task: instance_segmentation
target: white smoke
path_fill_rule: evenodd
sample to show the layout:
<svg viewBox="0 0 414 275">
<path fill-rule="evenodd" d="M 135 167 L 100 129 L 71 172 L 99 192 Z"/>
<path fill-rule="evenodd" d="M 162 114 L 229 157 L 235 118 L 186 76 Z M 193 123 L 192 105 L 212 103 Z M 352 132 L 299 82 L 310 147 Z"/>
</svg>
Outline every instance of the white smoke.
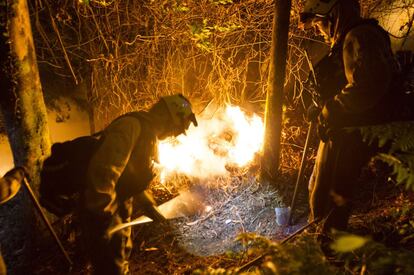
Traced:
<svg viewBox="0 0 414 275">
<path fill-rule="evenodd" d="M 182 135 L 174 139 L 161 142 L 159 146 L 159 159 L 163 175 L 167 177 L 169 173 L 176 172 L 203 179 L 215 176 L 225 175 L 229 172 L 226 168 L 228 165 L 241 167 L 248 164 L 253 158 L 255 153 L 261 149 L 263 134 L 263 121 L 256 115 L 248 116 L 237 107 L 226 106 L 228 107 L 220 109 L 209 119 L 202 117 L 198 117 L 199 127 L 190 127 L 186 136 Z"/>
</svg>

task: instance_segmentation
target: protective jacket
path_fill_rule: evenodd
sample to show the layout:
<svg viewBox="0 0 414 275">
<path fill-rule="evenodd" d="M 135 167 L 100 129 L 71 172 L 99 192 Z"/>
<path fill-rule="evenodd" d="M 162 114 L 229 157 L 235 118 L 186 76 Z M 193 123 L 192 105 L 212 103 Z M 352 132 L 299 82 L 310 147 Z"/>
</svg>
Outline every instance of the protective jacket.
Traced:
<svg viewBox="0 0 414 275">
<path fill-rule="evenodd" d="M 126 116 L 117 119 L 104 130 L 101 144 L 99 148 L 92 158 L 89 167 L 87 177 L 87 188 L 85 194 L 85 206 L 88 211 L 97 215 L 110 217 L 116 212 L 117 206 L 117 201 L 123 201 L 146 190 L 154 175 L 152 162 L 156 157 L 156 145 L 157 139 L 153 130 L 150 125 L 150 119 L 142 112 L 140 121 L 136 117 Z"/>
<path fill-rule="evenodd" d="M 330 129 L 336 129 L 329 139 L 320 142 L 312 175 L 309 183 L 310 197 L 311 219 L 324 218 L 324 231 L 329 232 L 331 228 L 346 230 L 348 221 L 352 208 L 352 202 L 361 170 L 378 150 L 375 146 L 366 144 L 358 131 L 350 131 L 342 128 L 352 126 L 358 126 L 382 123 L 390 121 L 391 101 L 396 92 L 393 88 L 393 80 L 398 71 L 398 67 L 392 52 L 389 39 L 385 31 L 373 20 L 356 19 L 349 15 L 338 21 L 334 34 L 335 40 L 333 44 L 329 62 L 325 60 L 322 67 L 317 69 L 325 73 L 320 79 L 322 104 L 323 108 L 319 120 Z"/>
<path fill-rule="evenodd" d="M 375 20 L 369 19 L 365 19 L 355 23 L 353 26 L 349 26 L 333 45 L 331 55 L 335 58 L 342 58 L 339 63 L 336 59 L 337 69 L 342 70 L 343 73 L 335 72 L 337 77 L 330 81 L 333 83 L 337 83 L 338 87 L 328 87 L 330 91 L 337 91 L 337 94 L 332 98 L 326 101 L 322 112 L 323 118 L 329 127 L 339 127 L 356 126 L 377 124 L 391 121 L 396 118 L 394 102 L 398 99 L 398 89 L 393 81 L 399 73 L 398 65 L 392 52 L 389 38 L 387 33 L 379 26 Z"/>
<path fill-rule="evenodd" d="M 118 232 L 110 236 L 106 235 L 108 229 L 121 223 L 129 222 L 131 218 L 133 196 L 140 194 L 139 199 L 148 201 L 140 204 L 150 208 L 154 208 L 153 204 L 145 195 L 145 191 L 153 177 L 152 162 L 155 157 L 157 139 L 152 127 L 150 119 L 145 112 L 137 115 L 125 115 L 115 120 L 104 130 L 101 143 L 90 162 L 87 174 L 86 189 L 84 196 L 83 229 L 85 241 L 94 269 L 95 274 L 126 274 L 128 270 L 128 260 L 132 245 L 130 228 Z"/>
</svg>

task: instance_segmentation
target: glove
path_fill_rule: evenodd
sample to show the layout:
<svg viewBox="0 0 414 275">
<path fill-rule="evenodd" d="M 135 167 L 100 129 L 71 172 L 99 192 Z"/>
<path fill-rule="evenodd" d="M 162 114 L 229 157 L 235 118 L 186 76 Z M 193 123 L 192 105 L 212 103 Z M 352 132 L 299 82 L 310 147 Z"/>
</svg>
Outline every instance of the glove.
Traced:
<svg viewBox="0 0 414 275">
<path fill-rule="evenodd" d="M 318 123 L 317 128 L 317 134 L 321 141 L 325 143 L 329 140 L 329 136 L 328 134 L 329 132 L 328 128 L 327 128 L 323 125 Z"/>
<path fill-rule="evenodd" d="M 336 139 L 340 136 L 342 132 L 340 128 L 336 127 L 336 125 L 331 125 L 326 122 L 321 114 L 318 118 L 317 133 L 320 140 L 326 143 L 327 141 L 331 140 L 331 141 Z"/>
<path fill-rule="evenodd" d="M 320 114 L 318 118 L 320 124 L 321 124 L 330 129 L 337 129 L 341 128 L 346 124 L 353 118 L 348 114 L 346 114 L 340 102 L 334 99 L 330 99 L 332 100 L 328 100 L 322 109 Z"/>
<path fill-rule="evenodd" d="M 21 187 L 21 182 L 23 181 L 25 174 L 25 169 L 22 167 L 16 167 L 11 170 L 5 174 L 3 178 L 0 178 L 0 203 L 2 203 L 6 202 L 12 198 L 17 194 Z"/>
<path fill-rule="evenodd" d="M 344 115 L 341 107 L 338 102 L 333 99 L 327 101 L 325 105 L 322 109 L 318 117 L 318 122 L 317 131 L 318 135 L 323 142 L 325 142 L 333 138 L 334 134 L 338 133 L 338 131 L 344 124 Z"/>
<path fill-rule="evenodd" d="M 158 222 L 162 222 L 166 221 L 166 219 L 159 211 L 154 200 L 151 195 L 147 192 L 145 191 L 143 192 L 142 192 L 133 199 L 137 200 L 137 203 L 138 207 L 143 211 L 145 215 L 153 220 L 153 221 Z"/>
<path fill-rule="evenodd" d="M 149 217 L 155 222 L 157 222 L 162 223 L 167 221 L 167 220 L 160 212 L 158 208 L 154 205 L 151 206 L 153 207 L 149 207 L 146 209 L 144 209 L 145 214 Z"/>
<path fill-rule="evenodd" d="M 311 104 L 307 110 L 306 116 L 306 120 L 309 122 L 316 122 L 318 119 L 319 114 L 320 116 L 321 110 L 321 109 L 313 104 L 312 105 Z"/>
<path fill-rule="evenodd" d="M 158 208 L 154 205 L 150 208 L 144 210 L 145 214 L 153 220 L 160 228 L 163 232 L 164 236 L 167 236 L 171 234 L 175 234 L 175 230 L 173 225 L 171 224 L 170 220 L 167 219 L 160 213 Z"/>
</svg>

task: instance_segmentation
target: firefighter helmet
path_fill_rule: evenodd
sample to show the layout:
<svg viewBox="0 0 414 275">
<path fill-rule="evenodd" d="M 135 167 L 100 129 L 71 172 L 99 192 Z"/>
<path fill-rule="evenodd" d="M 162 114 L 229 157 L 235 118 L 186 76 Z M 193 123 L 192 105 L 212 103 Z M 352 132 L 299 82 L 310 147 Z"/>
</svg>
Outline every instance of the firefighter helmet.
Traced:
<svg viewBox="0 0 414 275">
<path fill-rule="evenodd" d="M 303 13 L 307 13 L 312 14 L 319 16 L 325 16 L 329 14 L 329 13 L 335 5 L 339 0 L 307 0 L 304 7 Z"/>
<path fill-rule="evenodd" d="M 187 128 L 191 122 L 195 125 L 193 126 L 198 126 L 198 124 L 195 115 L 192 110 L 191 104 L 189 100 L 181 94 L 174 94 L 176 95 L 165 96 L 160 99 L 165 102 L 169 112 L 172 118 L 174 125 L 181 128 L 182 127 Z"/>
<path fill-rule="evenodd" d="M 303 10 L 300 15 L 301 19 L 300 17 L 301 22 L 304 22 L 309 19 L 315 16 L 322 17 L 326 17 L 331 11 L 333 7 L 337 4 L 339 0 L 306 0 L 304 6 Z"/>
</svg>

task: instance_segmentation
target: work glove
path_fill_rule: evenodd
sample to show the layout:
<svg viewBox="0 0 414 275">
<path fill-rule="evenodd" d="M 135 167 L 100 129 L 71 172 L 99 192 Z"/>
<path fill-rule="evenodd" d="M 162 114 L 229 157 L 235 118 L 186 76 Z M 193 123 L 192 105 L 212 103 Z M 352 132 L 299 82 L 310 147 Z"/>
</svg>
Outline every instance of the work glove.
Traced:
<svg viewBox="0 0 414 275">
<path fill-rule="evenodd" d="M 135 198 L 134 198 L 137 202 L 137 206 L 143 211 L 146 216 L 150 218 L 155 222 L 162 222 L 166 221 L 166 219 L 160 212 L 157 206 L 155 201 L 151 195 L 151 194 L 145 191 L 144 191 L 135 196 Z"/>
<path fill-rule="evenodd" d="M 309 122 L 317 122 L 319 116 L 321 112 L 321 109 L 313 104 L 311 104 L 308 108 L 306 114 L 306 120 Z"/>
<path fill-rule="evenodd" d="M 160 228 L 165 236 L 174 233 L 174 228 L 170 220 L 166 219 L 160 212 L 157 206 L 153 205 L 152 206 L 152 207 L 144 211 L 146 215 L 147 216 L 151 218 Z"/>
<path fill-rule="evenodd" d="M 329 140 L 329 129 L 327 128 L 323 125 L 318 123 L 317 128 L 317 134 L 320 140 L 325 143 Z"/>
<path fill-rule="evenodd" d="M 0 179 L 0 203 L 4 203 L 11 199 L 12 198 L 17 194 L 21 187 L 21 184 L 24 178 L 26 173 L 24 168 L 22 167 L 16 167 L 11 170 L 5 174 L 3 178 Z"/>
<path fill-rule="evenodd" d="M 318 120 L 317 131 L 318 135 L 323 142 L 327 142 L 330 138 L 332 140 L 335 135 L 338 134 L 340 128 L 344 126 L 345 116 L 341 106 L 334 99 L 330 99 L 332 100 L 327 101 L 323 108 L 318 116 Z"/>
<path fill-rule="evenodd" d="M 151 205 L 153 206 L 146 208 L 148 209 L 144 209 L 145 214 L 149 217 L 155 222 L 162 223 L 167 221 L 167 220 L 160 212 L 158 208 L 158 207 L 154 206 L 156 205 Z"/>
<path fill-rule="evenodd" d="M 329 140 L 329 134 L 328 136 L 329 130 L 328 124 L 327 121 L 327 117 L 323 115 L 325 114 L 326 116 L 326 107 L 324 107 L 318 114 L 316 119 L 315 119 L 317 122 L 317 134 L 321 141 L 326 142 Z"/>
<path fill-rule="evenodd" d="M 144 191 L 136 196 L 135 197 L 134 199 L 138 200 L 137 204 L 139 208 L 143 211 L 146 216 L 152 219 L 157 226 L 159 226 L 165 236 L 167 235 L 174 234 L 175 231 L 173 226 L 170 220 L 166 219 L 161 213 L 156 205 L 156 204 L 153 198 L 148 192 Z"/>
</svg>

